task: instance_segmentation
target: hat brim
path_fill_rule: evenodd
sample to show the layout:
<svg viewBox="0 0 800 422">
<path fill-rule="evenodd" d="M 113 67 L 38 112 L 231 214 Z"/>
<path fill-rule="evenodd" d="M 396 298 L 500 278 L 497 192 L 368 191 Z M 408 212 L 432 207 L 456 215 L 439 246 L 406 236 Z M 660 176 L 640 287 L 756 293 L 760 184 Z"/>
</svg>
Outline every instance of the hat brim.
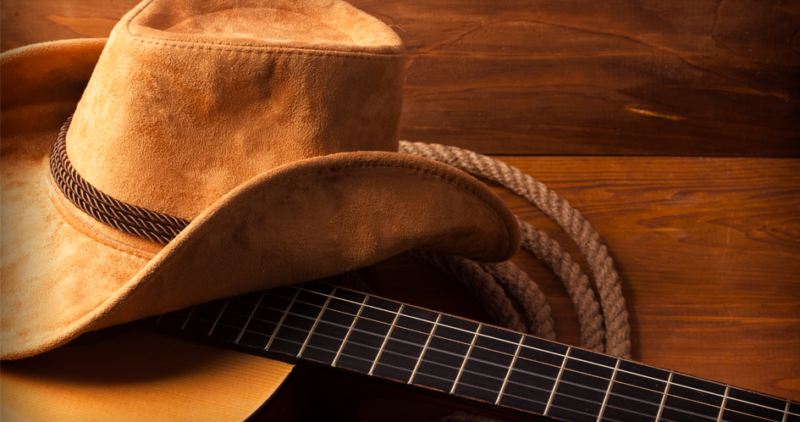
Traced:
<svg viewBox="0 0 800 422">
<path fill-rule="evenodd" d="M 16 359 L 34 355 L 62 345 L 82 333 L 231 295 L 329 276 L 372 264 L 409 249 L 422 249 L 488 261 L 505 260 L 518 251 L 520 235 L 516 220 L 497 195 L 479 181 L 454 168 L 422 158 L 392 152 L 349 152 L 314 158 L 271 169 L 231 191 L 199 215 L 180 235 L 164 247 L 125 241 L 125 237 L 111 236 L 66 200 L 49 178 L 49 153 L 62 121 L 72 112 L 102 50 L 103 40 L 73 40 L 33 46 L 2 56 L 2 242 L 2 359 Z"/>
</svg>

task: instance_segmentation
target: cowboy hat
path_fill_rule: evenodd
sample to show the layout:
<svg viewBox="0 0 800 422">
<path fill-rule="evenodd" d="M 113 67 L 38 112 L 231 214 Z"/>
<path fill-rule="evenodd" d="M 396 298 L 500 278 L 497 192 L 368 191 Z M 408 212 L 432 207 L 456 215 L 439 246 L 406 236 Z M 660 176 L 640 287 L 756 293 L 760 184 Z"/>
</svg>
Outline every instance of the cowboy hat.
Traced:
<svg viewBox="0 0 800 422">
<path fill-rule="evenodd" d="M 400 40 L 386 25 L 341 1 L 232 0 L 200 1 L 146 0 L 121 19 L 108 40 L 73 40 L 28 46 L 2 54 L 2 359 L 24 358 L 55 348 L 83 333 L 231 295 L 334 275 L 372 264 L 409 249 L 433 251 L 488 261 L 506 260 L 518 250 L 520 234 L 514 216 L 489 188 L 459 170 L 430 160 L 398 153 L 398 124 L 401 106 L 404 50 Z"/>
</svg>

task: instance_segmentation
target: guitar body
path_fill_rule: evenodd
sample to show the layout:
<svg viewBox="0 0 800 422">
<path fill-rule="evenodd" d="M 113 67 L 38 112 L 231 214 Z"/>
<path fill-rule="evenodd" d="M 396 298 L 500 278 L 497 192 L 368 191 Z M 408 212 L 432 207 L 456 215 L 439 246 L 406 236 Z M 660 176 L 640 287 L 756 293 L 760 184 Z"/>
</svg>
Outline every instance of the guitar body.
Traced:
<svg viewBox="0 0 800 422">
<path fill-rule="evenodd" d="M 479 405 L 481 414 L 515 421 L 540 420 L 536 415 L 574 422 L 682 421 L 695 414 L 710 420 L 737 422 L 800 422 L 800 403 L 629 361 L 326 284 L 309 282 L 218 300 L 142 320 L 138 324 L 171 334 L 209 341 L 219 347 L 137 329 L 95 343 L 68 345 L 35 357 L 4 363 L 0 375 L 3 421 L 196 421 L 241 421 L 249 418 L 282 386 L 290 373 L 298 372 L 280 389 L 294 394 L 278 394 L 259 420 L 304 420 L 345 416 L 356 420 L 422 420 L 412 414 L 396 419 L 402 412 L 390 412 L 391 407 L 407 410 L 426 393 L 433 398 L 427 404 L 465 409 Z M 310 365 L 337 368 L 337 379 L 327 383 L 306 368 Z M 305 361 L 295 371 L 293 365 L 271 359 L 276 356 Z M 367 376 L 375 385 L 356 387 Z"/>
<path fill-rule="evenodd" d="M 243 421 L 262 405 L 277 389 L 291 372 L 293 365 L 147 331 L 135 329 L 110 339 L 91 344 L 63 347 L 41 355 L 17 361 L 3 362 L 0 377 L 2 397 L 1 421 L 76 421 Z"/>
<path fill-rule="evenodd" d="M 24 360 L 3 362 L 0 372 L 0 419 L 4 422 L 75 421 L 243 421 L 254 414 L 268 399 L 272 405 L 255 421 L 288 420 L 311 420 L 324 411 L 331 420 L 379 420 L 386 421 L 434 420 L 451 414 L 455 411 L 478 412 L 501 418 L 508 416 L 486 408 L 478 409 L 473 404 L 376 381 L 342 371 L 331 371 L 303 363 L 298 366 L 146 330 L 134 329 L 114 337 L 91 344 L 64 347 Z M 279 386 L 285 394 L 275 393 Z"/>
</svg>

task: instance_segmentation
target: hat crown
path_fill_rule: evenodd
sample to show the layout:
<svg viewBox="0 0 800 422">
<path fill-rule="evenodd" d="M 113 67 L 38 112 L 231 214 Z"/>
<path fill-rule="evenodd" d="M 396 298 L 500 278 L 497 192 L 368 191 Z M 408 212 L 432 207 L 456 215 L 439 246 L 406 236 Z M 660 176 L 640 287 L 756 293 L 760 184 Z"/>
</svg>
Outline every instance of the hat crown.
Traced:
<svg viewBox="0 0 800 422">
<path fill-rule="evenodd" d="M 181 1 L 154 0 L 143 2 L 116 25 L 77 109 L 67 139 L 67 152 L 77 172 L 96 188 L 117 199 L 150 210 L 191 219 L 235 187 L 268 170 L 308 158 L 340 152 L 367 150 L 397 151 L 397 125 L 402 101 L 403 46 L 396 34 L 378 20 L 342 2 L 238 1 Z"/>
</svg>

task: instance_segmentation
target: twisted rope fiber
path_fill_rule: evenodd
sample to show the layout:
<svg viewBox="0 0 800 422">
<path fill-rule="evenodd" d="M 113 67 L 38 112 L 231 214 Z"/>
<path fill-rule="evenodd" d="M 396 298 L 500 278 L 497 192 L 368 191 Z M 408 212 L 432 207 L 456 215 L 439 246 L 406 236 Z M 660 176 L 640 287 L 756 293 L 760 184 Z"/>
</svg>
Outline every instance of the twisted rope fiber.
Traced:
<svg viewBox="0 0 800 422">
<path fill-rule="evenodd" d="M 100 191 L 90 184 L 78 174 L 69 160 L 66 150 L 66 134 L 72 120 L 71 115 L 62 126 L 53 148 L 50 160 L 50 169 L 54 180 L 66 197 L 77 207 L 97 220 L 118 230 L 162 244 L 166 244 L 177 236 L 191 222 L 187 220 L 137 207 L 115 199 Z"/>
<path fill-rule="evenodd" d="M 527 274 L 510 261 L 498 264 L 489 264 L 477 263 L 467 259 L 428 252 L 409 251 L 412 256 L 433 265 L 454 276 L 467 286 L 477 283 L 497 284 L 510 294 L 515 304 L 522 308 L 524 314 L 518 317 L 526 321 L 527 332 L 543 338 L 554 340 L 555 336 L 551 311 L 544 295 L 536 284 Z M 570 295 L 579 319 L 581 334 L 581 347 L 603 353 L 604 328 L 599 306 L 586 276 L 570 256 L 563 251 L 558 243 L 523 221 L 519 220 L 523 233 L 523 246 L 554 271 Z M 490 316 L 506 312 L 516 312 L 516 308 L 506 295 L 501 295 L 499 290 L 493 295 L 475 293 L 476 287 L 468 288 L 479 300 Z M 492 317 L 496 323 L 503 325 L 501 319 Z M 492 286 L 479 286 L 483 289 L 497 289 Z M 454 272 L 451 267 L 463 267 Z M 481 270 L 491 278 L 481 274 Z"/>
<path fill-rule="evenodd" d="M 533 203 L 564 229 L 577 245 L 586 258 L 589 266 L 594 275 L 602 307 L 606 331 L 605 336 L 605 352 L 611 355 L 630 358 L 630 326 L 618 275 L 606 247 L 601 243 L 599 235 L 583 217 L 564 200 L 541 183 L 517 169 L 492 158 L 462 149 L 435 144 L 413 143 L 402 141 L 400 145 L 400 152 L 421 156 L 436 160 L 500 183 Z M 578 292 L 577 296 L 583 300 L 586 295 Z M 526 242 L 534 249 L 535 242 Z M 575 306 L 581 306 L 582 301 L 577 301 Z M 570 291 L 571 298 L 576 296 Z"/>
<path fill-rule="evenodd" d="M 511 295 L 522 308 L 524 316 L 528 323 L 528 332 L 537 336 L 550 340 L 555 340 L 554 322 L 551 316 L 551 310 L 544 295 L 539 288 L 527 274 L 510 261 L 493 264 L 478 264 L 483 270 L 494 278 L 501 287 Z"/>
<path fill-rule="evenodd" d="M 543 338 L 554 340 L 555 336 L 551 311 L 543 293 L 527 274 L 510 261 L 498 264 L 480 264 L 467 259 L 428 252 L 410 251 L 410 255 L 435 266 L 460 280 L 481 303 L 493 320 L 501 325 L 508 316 L 493 317 L 508 312 L 519 314 L 518 319 L 526 321 L 527 332 Z M 527 249 L 554 271 L 565 286 L 571 297 L 580 323 L 582 347 L 599 352 L 604 352 L 603 340 L 604 336 L 603 323 L 599 305 L 595 299 L 593 291 L 586 276 L 568 253 L 564 253 L 559 244 L 527 223 L 518 219 L 523 231 L 523 247 Z M 493 284 L 504 289 L 511 297 L 512 301 Z M 492 294 L 484 294 L 477 290 L 492 289 Z M 523 310 L 524 315 L 518 313 L 514 304 Z M 477 282 L 479 287 L 473 287 Z"/>
<path fill-rule="evenodd" d="M 590 266 L 596 277 L 602 301 L 614 299 L 615 292 L 621 297 L 617 274 L 604 246 L 599 244 L 599 236 L 584 219 L 564 201 L 540 183 L 504 163 L 471 152 L 443 146 L 401 142 L 401 151 L 435 159 L 502 183 L 533 202 L 565 228 L 576 241 L 589 259 Z M 465 283 L 470 291 L 483 302 L 490 316 L 500 324 L 519 331 L 526 331 L 545 338 L 554 339 L 553 322 L 544 296 L 535 283 L 513 263 L 489 264 L 478 264 L 466 259 L 416 251 L 415 255 L 455 275 Z M 51 174 L 61 190 L 73 204 L 97 220 L 116 229 L 165 245 L 182 231 L 190 222 L 180 218 L 140 208 L 115 199 L 98 190 L 82 178 L 70 163 L 66 151 L 66 135 L 72 119 L 71 115 L 63 125 L 54 145 L 50 161 Z M 600 340 L 603 336 L 598 306 L 585 275 L 556 242 L 523 221 L 519 220 L 523 233 L 523 246 L 548 265 L 561 278 L 575 305 L 581 325 L 582 345 L 595 351 L 603 348 Z M 628 357 L 630 346 L 628 328 L 619 335 L 606 337 L 607 344 L 614 345 L 613 340 L 623 336 L 627 343 Z M 509 292 L 525 313 L 520 314 L 504 292 Z M 624 324 L 627 328 L 627 314 L 623 302 L 615 301 L 624 314 Z M 617 282 L 616 287 L 603 288 L 603 283 L 610 279 Z M 508 180 L 526 182 L 522 189 Z M 605 321 L 610 331 L 616 326 Z M 535 198 L 549 198 L 548 203 Z"/>
<path fill-rule="evenodd" d="M 596 299 L 588 278 L 583 272 L 578 264 L 572 260 L 571 256 L 562 249 L 559 243 L 552 239 L 545 233 L 536 229 L 526 222 L 518 218 L 522 233 L 522 246 L 550 268 L 561 281 L 570 296 L 579 321 L 582 347 L 599 352 L 605 351 L 603 341 L 605 334 L 600 306 Z"/>
</svg>

